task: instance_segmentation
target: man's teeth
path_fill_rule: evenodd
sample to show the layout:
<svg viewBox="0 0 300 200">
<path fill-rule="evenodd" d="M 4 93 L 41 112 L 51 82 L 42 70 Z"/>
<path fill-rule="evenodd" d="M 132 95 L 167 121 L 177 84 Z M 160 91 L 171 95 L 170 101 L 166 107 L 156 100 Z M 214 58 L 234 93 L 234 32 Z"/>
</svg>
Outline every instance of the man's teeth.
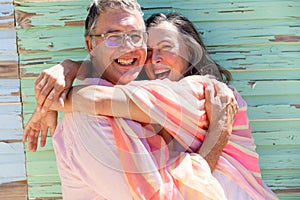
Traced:
<svg viewBox="0 0 300 200">
<path fill-rule="evenodd" d="M 122 65 L 129 65 L 134 64 L 132 63 L 136 60 L 133 58 L 129 59 L 117 59 L 117 62 Z"/>
</svg>

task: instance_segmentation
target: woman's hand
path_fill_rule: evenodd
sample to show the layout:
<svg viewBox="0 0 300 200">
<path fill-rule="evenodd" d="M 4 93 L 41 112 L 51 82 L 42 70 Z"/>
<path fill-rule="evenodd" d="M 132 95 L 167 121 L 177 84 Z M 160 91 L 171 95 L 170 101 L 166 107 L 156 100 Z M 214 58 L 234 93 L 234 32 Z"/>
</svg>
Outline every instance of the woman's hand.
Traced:
<svg viewBox="0 0 300 200">
<path fill-rule="evenodd" d="M 205 91 L 205 106 L 207 113 L 208 118 L 210 122 L 208 132 L 203 143 L 198 152 L 202 156 L 206 159 L 212 171 L 214 170 L 217 163 L 224 147 L 227 143 L 232 132 L 232 127 L 236 114 L 238 110 L 238 105 L 231 90 L 224 84 L 213 79 L 212 82 L 207 84 Z"/>
<path fill-rule="evenodd" d="M 32 115 L 27 124 L 24 130 L 23 135 L 23 142 L 26 142 L 27 138 L 28 140 L 28 149 L 31 151 L 36 151 L 38 144 L 38 138 L 40 133 L 41 133 L 41 137 L 40 146 L 43 147 L 45 146 L 47 137 L 48 129 L 50 129 L 50 135 L 53 136 L 55 129 L 57 125 L 57 118 L 58 116 L 57 111 L 48 111 L 45 116 L 42 116 L 41 112 L 39 112 L 35 111 Z"/>
<path fill-rule="evenodd" d="M 43 114 L 47 112 L 54 101 L 59 101 L 60 106 L 64 107 L 64 101 L 66 97 L 68 90 L 71 86 L 79 71 L 80 67 L 82 63 L 81 62 L 77 62 L 70 60 L 66 60 L 61 63 L 43 71 L 36 80 L 34 84 L 35 95 L 37 104 L 37 110 L 43 110 Z"/>
</svg>

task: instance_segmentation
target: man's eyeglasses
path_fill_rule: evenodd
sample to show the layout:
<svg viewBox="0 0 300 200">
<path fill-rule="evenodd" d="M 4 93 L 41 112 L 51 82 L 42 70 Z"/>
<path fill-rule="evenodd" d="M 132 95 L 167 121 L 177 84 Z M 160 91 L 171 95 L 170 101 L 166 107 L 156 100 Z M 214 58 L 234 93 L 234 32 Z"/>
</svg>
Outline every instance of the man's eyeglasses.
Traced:
<svg viewBox="0 0 300 200">
<path fill-rule="evenodd" d="M 104 38 L 106 46 L 109 47 L 119 47 L 125 44 L 125 39 L 129 38 L 129 40 L 133 46 L 138 47 L 140 47 L 144 44 L 142 43 L 147 41 L 147 34 L 146 32 L 138 31 L 132 31 L 130 32 L 114 32 L 103 34 L 91 34 L 90 37 L 100 37 Z"/>
</svg>

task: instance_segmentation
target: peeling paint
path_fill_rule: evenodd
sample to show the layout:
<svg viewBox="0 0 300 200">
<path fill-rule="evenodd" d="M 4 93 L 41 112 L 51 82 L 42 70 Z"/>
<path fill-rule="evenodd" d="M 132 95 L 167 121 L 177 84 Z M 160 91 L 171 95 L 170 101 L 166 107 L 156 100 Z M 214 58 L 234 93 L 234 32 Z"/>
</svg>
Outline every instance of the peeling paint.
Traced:
<svg viewBox="0 0 300 200">
<path fill-rule="evenodd" d="M 18 62 L 16 61 L 0 61 L 0 78 L 18 78 Z"/>
<path fill-rule="evenodd" d="M 239 60 L 246 60 L 246 58 L 230 58 L 225 60 L 228 60 L 226 61 Z"/>
<path fill-rule="evenodd" d="M 254 12 L 254 10 L 250 9 L 248 10 L 232 10 L 222 11 L 218 11 L 218 13 L 229 13 L 238 12 L 242 13 L 247 12 Z"/>
<path fill-rule="evenodd" d="M 28 13 L 23 11 L 17 10 L 15 12 L 16 17 L 16 21 L 19 27 L 24 28 L 28 28 L 32 27 L 32 26 L 31 22 L 32 24 L 31 18 L 34 16 L 42 16 L 44 15 L 33 13 Z"/>
<path fill-rule="evenodd" d="M 300 109 L 300 104 L 291 104 L 291 106 L 296 107 L 294 108 Z"/>
<path fill-rule="evenodd" d="M 274 38 L 276 39 L 271 39 L 268 41 L 275 42 L 299 42 L 300 40 L 300 36 L 294 35 L 275 35 Z"/>
<path fill-rule="evenodd" d="M 85 24 L 84 20 L 80 20 L 82 21 L 68 21 L 64 23 L 66 27 L 67 26 L 84 26 L 84 22 Z"/>
<path fill-rule="evenodd" d="M 11 92 L 11 96 L 20 96 L 20 92 L 19 91 L 17 92 Z"/>
<path fill-rule="evenodd" d="M 250 85 L 252 89 L 254 89 L 256 85 L 256 81 L 248 81 L 248 85 Z"/>
</svg>

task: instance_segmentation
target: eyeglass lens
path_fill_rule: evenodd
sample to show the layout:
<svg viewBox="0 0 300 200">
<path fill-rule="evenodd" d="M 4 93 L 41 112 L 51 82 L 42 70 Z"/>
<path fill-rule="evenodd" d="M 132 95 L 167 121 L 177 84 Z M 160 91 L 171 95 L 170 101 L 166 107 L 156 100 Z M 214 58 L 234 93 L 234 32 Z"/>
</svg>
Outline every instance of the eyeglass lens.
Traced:
<svg viewBox="0 0 300 200">
<path fill-rule="evenodd" d="M 128 33 L 110 33 L 105 39 L 105 43 L 106 41 L 107 46 L 112 47 L 117 47 L 121 46 L 127 37 L 130 39 L 131 44 L 132 44 L 135 46 L 141 46 L 143 43 L 144 36 L 142 32 L 132 32 Z"/>
</svg>

